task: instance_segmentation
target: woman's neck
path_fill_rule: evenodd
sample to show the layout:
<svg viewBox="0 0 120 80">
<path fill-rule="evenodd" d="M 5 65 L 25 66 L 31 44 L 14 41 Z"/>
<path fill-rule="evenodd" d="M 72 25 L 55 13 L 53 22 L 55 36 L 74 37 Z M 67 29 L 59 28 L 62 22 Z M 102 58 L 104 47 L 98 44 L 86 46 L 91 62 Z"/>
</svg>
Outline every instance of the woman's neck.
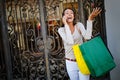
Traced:
<svg viewBox="0 0 120 80">
<path fill-rule="evenodd" d="M 72 28 L 74 27 L 73 23 L 68 23 L 69 27 Z"/>
<path fill-rule="evenodd" d="M 71 33 L 73 34 L 73 33 L 75 29 L 73 23 L 68 23 Z"/>
</svg>

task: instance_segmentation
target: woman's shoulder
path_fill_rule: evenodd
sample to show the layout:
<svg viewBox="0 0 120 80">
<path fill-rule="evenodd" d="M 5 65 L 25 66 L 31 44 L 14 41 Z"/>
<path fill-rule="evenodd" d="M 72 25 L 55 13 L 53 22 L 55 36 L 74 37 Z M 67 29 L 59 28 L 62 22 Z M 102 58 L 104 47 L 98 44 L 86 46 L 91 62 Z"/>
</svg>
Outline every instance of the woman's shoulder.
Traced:
<svg viewBox="0 0 120 80">
<path fill-rule="evenodd" d="M 58 30 L 62 30 L 63 32 L 64 28 L 65 27 L 61 27 L 59 28 L 58 29 Z"/>
<path fill-rule="evenodd" d="M 77 22 L 76 25 L 77 28 L 79 28 L 83 27 L 83 24 L 81 22 Z"/>
<path fill-rule="evenodd" d="M 83 25 L 81 22 L 77 22 L 76 25 Z"/>
<path fill-rule="evenodd" d="M 59 28 L 58 29 L 59 34 L 60 32 L 64 32 L 65 31 L 64 27 L 61 27 Z"/>
</svg>

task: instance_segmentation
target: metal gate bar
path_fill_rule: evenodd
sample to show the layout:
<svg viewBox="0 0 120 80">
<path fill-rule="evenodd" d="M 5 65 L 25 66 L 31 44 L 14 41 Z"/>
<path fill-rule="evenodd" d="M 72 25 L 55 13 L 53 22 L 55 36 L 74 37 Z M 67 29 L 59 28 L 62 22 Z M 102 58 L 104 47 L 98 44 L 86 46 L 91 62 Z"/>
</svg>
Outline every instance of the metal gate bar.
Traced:
<svg viewBox="0 0 120 80">
<path fill-rule="evenodd" d="M 2 36 L 1 41 L 3 46 L 2 47 L 5 58 L 5 67 L 6 71 L 7 75 L 6 73 L 7 76 L 7 80 L 12 80 L 12 71 L 11 58 L 10 50 L 8 37 L 7 33 L 8 33 L 7 28 L 6 15 L 5 16 L 6 12 L 5 8 L 6 10 L 5 4 L 5 0 L 0 0 L 0 32 Z"/>
</svg>

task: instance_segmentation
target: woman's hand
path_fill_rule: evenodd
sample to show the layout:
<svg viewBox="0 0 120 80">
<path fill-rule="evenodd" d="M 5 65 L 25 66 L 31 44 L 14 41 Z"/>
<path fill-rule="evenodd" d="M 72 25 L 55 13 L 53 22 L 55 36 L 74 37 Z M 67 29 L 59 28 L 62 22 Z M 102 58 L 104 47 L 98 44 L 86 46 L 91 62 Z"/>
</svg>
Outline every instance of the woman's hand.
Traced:
<svg viewBox="0 0 120 80">
<path fill-rule="evenodd" d="M 94 20 L 95 17 L 99 15 L 102 10 L 99 8 L 94 8 L 88 19 L 89 20 Z"/>
<path fill-rule="evenodd" d="M 66 20 L 67 20 L 66 16 L 63 16 L 62 21 L 64 25 L 68 23 L 67 22 Z"/>
</svg>

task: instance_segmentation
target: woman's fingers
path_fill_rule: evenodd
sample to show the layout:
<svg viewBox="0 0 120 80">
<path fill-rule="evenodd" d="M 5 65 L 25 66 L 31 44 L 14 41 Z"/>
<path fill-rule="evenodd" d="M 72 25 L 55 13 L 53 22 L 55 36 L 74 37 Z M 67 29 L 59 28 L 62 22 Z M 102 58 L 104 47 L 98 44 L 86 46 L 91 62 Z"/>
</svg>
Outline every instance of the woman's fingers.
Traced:
<svg viewBox="0 0 120 80">
<path fill-rule="evenodd" d="M 97 16 L 99 15 L 102 10 L 101 8 L 97 7 L 95 8 L 93 8 L 93 10 L 88 19 L 91 20 L 92 20 Z"/>
<path fill-rule="evenodd" d="M 66 20 L 67 19 L 66 16 L 63 16 L 62 20 L 65 25 L 67 23 Z"/>
<path fill-rule="evenodd" d="M 101 8 L 97 7 L 93 9 L 92 13 L 95 18 L 98 14 L 101 14 L 99 13 L 103 10 Z"/>
</svg>

